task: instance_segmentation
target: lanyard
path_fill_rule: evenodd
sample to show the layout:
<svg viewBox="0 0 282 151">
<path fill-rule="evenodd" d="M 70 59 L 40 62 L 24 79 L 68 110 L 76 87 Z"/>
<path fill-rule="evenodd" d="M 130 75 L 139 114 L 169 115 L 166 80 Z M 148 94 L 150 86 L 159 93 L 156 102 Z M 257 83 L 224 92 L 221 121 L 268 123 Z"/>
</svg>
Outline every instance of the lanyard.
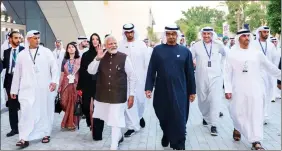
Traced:
<svg viewBox="0 0 282 151">
<path fill-rule="evenodd" d="M 265 49 L 263 48 L 261 43 L 259 39 L 259 41 L 260 45 L 262 50 L 264 54 L 265 55 L 266 55 L 267 49 L 267 41 L 264 42 L 266 42 Z"/>
<path fill-rule="evenodd" d="M 212 45 L 212 41 L 211 44 L 210 51 L 209 53 L 204 42 L 203 40 L 203 44 L 207 54 L 209 58 L 209 61 L 211 57 Z"/>
<path fill-rule="evenodd" d="M 35 54 L 33 58 L 32 55 L 30 51 L 29 49 L 29 51 L 30 57 L 34 64 L 35 66 L 35 61 L 39 47 L 38 46 Z"/>
<path fill-rule="evenodd" d="M 73 70 L 75 61 L 75 59 L 73 64 L 70 63 L 70 58 L 68 61 L 68 72 L 71 74 L 73 74 Z"/>
</svg>

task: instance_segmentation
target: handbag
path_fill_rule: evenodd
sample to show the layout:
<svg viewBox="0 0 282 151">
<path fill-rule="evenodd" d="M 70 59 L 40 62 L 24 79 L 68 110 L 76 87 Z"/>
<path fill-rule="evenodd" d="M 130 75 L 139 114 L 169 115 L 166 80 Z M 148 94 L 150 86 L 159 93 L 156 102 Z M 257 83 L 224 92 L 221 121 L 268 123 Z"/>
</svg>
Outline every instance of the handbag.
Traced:
<svg viewBox="0 0 282 151">
<path fill-rule="evenodd" d="M 81 99 L 82 100 L 80 96 L 77 96 L 77 101 L 75 102 L 74 111 L 74 115 L 77 116 L 82 116 L 83 114 L 82 109 L 82 105 L 81 101 L 82 103 Z"/>
<path fill-rule="evenodd" d="M 55 113 L 59 113 L 59 115 L 62 110 L 61 103 L 61 99 L 59 93 L 58 93 L 55 99 Z"/>
<path fill-rule="evenodd" d="M 80 116 L 84 115 L 83 114 L 82 109 L 82 100 L 81 96 L 77 95 L 77 99 L 74 106 L 74 117 L 75 115 L 77 119 L 76 123 L 77 122 L 76 124 L 78 129 L 79 129 Z"/>
</svg>

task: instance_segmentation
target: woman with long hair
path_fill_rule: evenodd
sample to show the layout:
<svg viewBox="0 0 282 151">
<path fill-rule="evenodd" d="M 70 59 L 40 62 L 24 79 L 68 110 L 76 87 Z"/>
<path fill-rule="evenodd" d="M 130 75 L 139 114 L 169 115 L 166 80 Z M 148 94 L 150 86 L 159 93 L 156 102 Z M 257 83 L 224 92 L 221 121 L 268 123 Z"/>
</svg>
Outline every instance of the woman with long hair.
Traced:
<svg viewBox="0 0 282 151">
<path fill-rule="evenodd" d="M 82 103 L 83 114 L 85 115 L 86 119 L 87 126 L 91 128 L 89 129 L 92 130 L 92 135 L 94 141 L 102 140 L 102 134 L 104 123 L 104 121 L 97 119 L 96 118 L 92 119 L 93 107 L 93 100 L 95 96 L 96 90 L 96 76 L 94 75 L 89 74 L 87 71 L 88 66 L 93 60 L 96 57 L 97 53 L 96 49 L 100 44 L 101 46 L 101 41 L 100 37 L 97 33 L 93 33 L 90 37 L 90 41 L 89 42 L 90 46 L 89 50 L 82 55 L 81 62 L 81 66 L 79 75 L 80 77 L 78 84 L 77 90 L 81 90 L 82 92 L 82 99 L 83 105 Z"/>
<path fill-rule="evenodd" d="M 74 107 L 77 100 L 77 91 L 76 89 L 79 77 L 80 62 L 80 58 L 78 50 L 75 44 L 71 43 L 69 43 L 66 48 L 67 49 L 65 55 L 61 68 L 61 74 L 59 88 L 58 90 L 61 96 L 61 104 L 62 108 L 65 113 L 61 125 L 62 130 L 67 129 L 65 130 L 75 131 L 76 127 L 77 120 L 74 116 Z"/>
</svg>

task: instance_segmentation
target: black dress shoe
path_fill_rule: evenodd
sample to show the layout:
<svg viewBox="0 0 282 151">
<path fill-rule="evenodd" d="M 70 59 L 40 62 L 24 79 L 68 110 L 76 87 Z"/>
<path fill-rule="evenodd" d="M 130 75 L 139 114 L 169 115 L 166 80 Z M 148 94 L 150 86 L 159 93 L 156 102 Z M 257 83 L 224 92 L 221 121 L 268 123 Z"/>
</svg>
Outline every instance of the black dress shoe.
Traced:
<svg viewBox="0 0 282 151">
<path fill-rule="evenodd" d="M 134 133 L 135 135 L 135 130 L 128 130 L 124 135 L 124 137 L 131 137 Z"/>
<path fill-rule="evenodd" d="M 5 136 L 9 137 L 13 136 L 19 133 L 17 132 L 19 131 L 13 131 L 13 130 L 10 132 Z"/>
<path fill-rule="evenodd" d="M 203 125 L 206 126 L 209 124 L 203 119 Z"/>
<path fill-rule="evenodd" d="M 168 147 L 169 143 L 169 142 L 166 136 L 164 134 L 161 141 L 163 147 Z"/>
<path fill-rule="evenodd" d="M 145 122 L 144 118 L 141 118 L 140 121 L 140 125 L 143 129 L 145 126 Z"/>
<path fill-rule="evenodd" d="M 219 117 L 222 117 L 223 115 L 223 113 L 221 111 L 219 114 Z"/>
</svg>

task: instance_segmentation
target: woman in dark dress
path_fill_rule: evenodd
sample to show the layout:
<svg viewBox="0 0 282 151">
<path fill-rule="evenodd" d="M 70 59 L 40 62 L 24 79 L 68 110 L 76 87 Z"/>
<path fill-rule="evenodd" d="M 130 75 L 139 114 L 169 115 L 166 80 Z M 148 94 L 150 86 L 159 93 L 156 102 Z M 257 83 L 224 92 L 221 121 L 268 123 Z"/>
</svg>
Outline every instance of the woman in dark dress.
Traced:
<svg viewBox="0 0 282 151">
<path fill-rule="evenodd" d="M 93 107 L 93 100 L 95 96 L 96 90 L 96 76 L 94 75 L 89 74 L 87 71 L 88 66 L 93 60 L 96 56 L 97 55 L 96 48 L 99 45 L 101 45 L 101 41 L 100 37 L 97 33 L 93 33 L 90 37 L 90 46 L 89 50 L 82 55 L 79 76 L 80 77 L 78 83 L 77 90 L 81 90 L 82 92 L 82 102 L 83 114 L 85 115 L 86 119 L 87 126 L 91 128 L 89 129 L 92 130 L 92 135 L 94 140 L 102 140 L 102 130 L 103 132 L 104 121 L 97 119 L 96 118 L 92 119 Z"/>
</svg>

